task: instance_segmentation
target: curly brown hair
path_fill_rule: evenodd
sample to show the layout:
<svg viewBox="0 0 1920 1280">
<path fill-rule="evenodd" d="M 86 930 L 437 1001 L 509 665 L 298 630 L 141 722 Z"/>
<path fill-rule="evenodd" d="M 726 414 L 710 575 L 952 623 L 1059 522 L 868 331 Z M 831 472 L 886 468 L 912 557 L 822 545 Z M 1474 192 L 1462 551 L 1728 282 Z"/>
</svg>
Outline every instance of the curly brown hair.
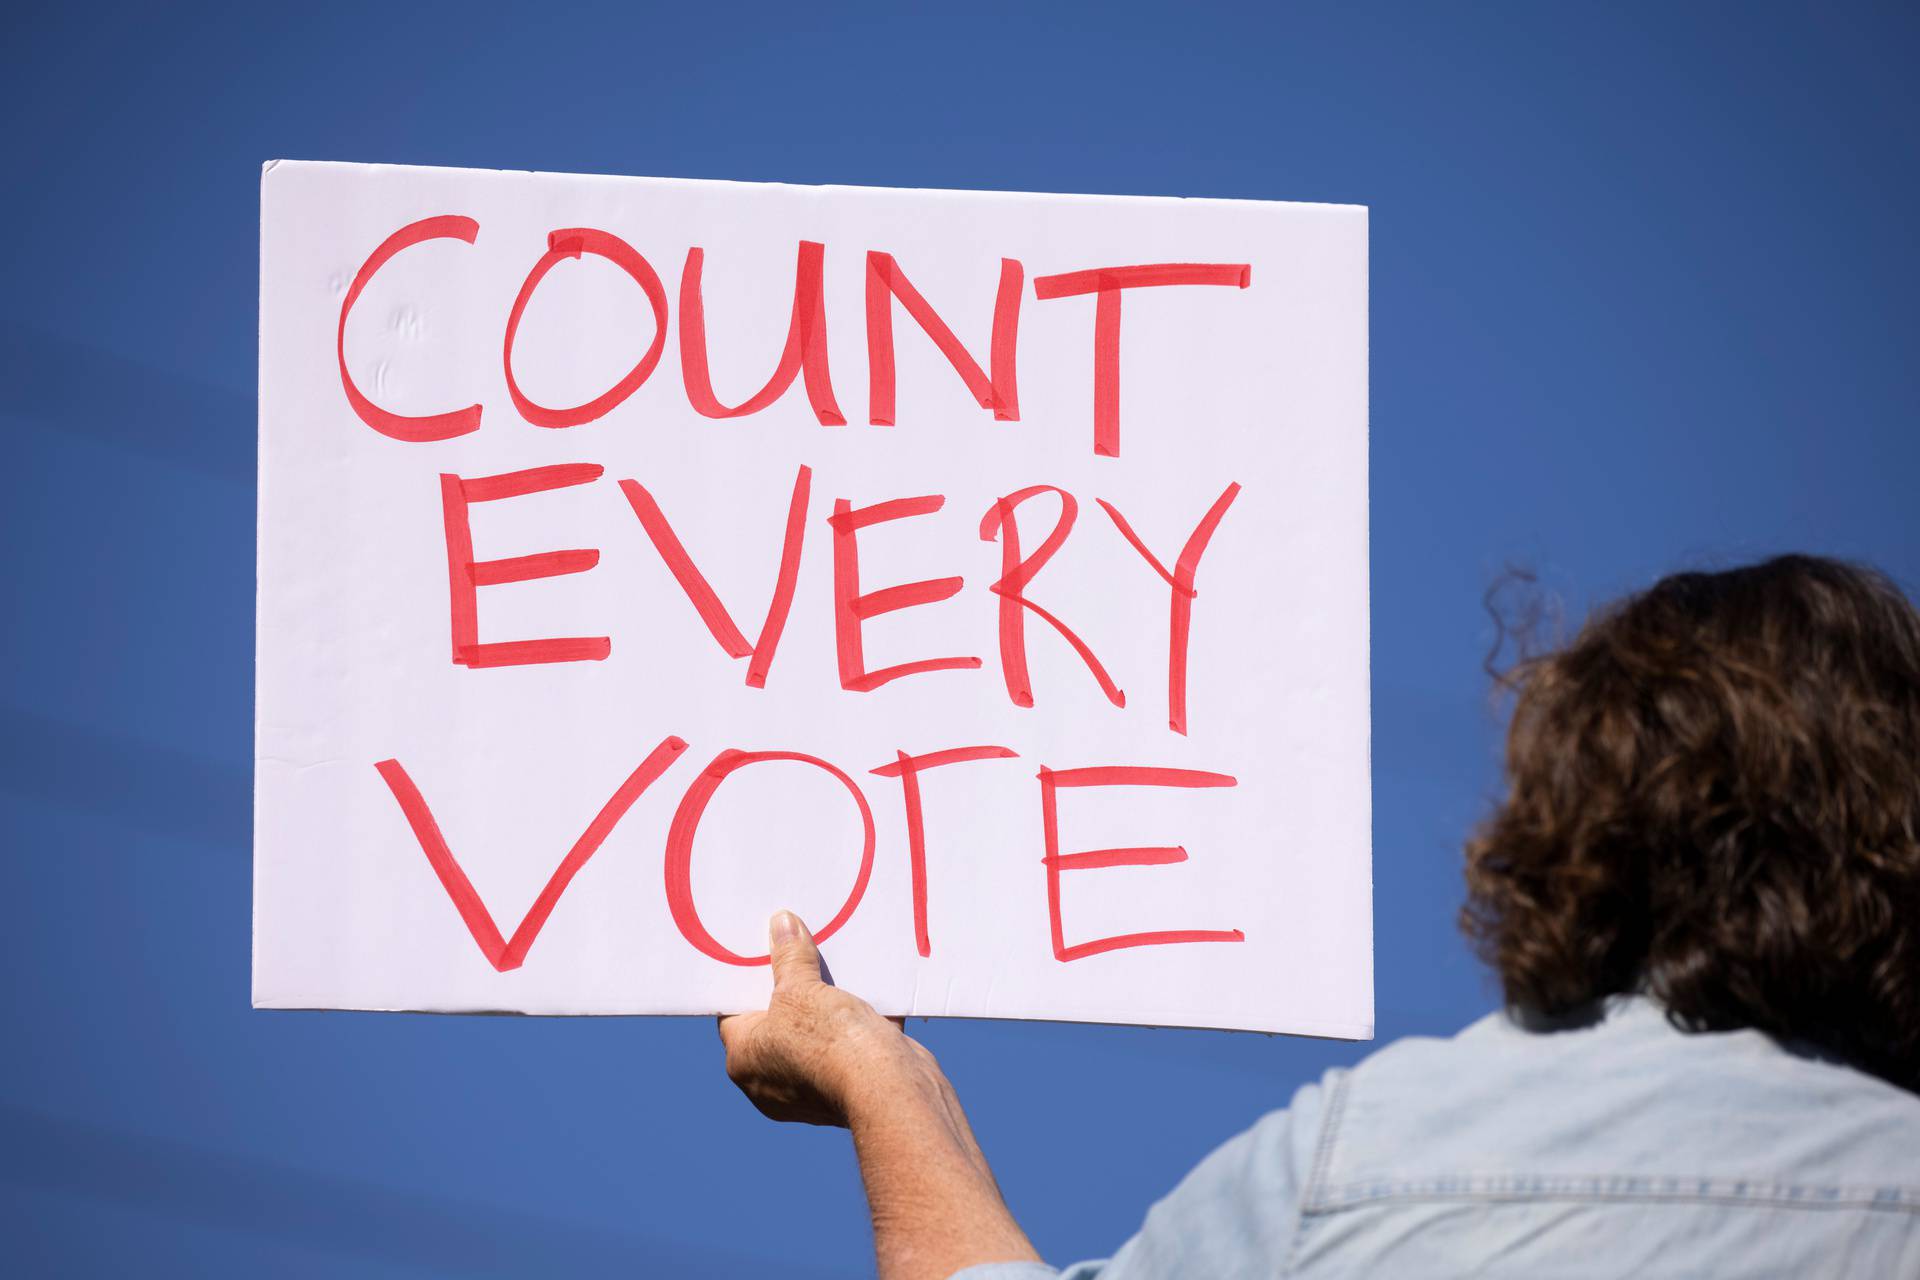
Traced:
<svg viewBox="0 0 1920 1280">
<path fill-rule="evenodd" d="M 1920 615 L 1892 582 L 1871 568 L 1797 554 L 1723 572 L 1681 572 L 1596 614 L 1564 649 L 1522 659 L 1500 678 L 1517 693 L 1506 749 L 1507 797 L 1468 842 L 1464 929 L 1499 975 L 1510 1007 L 1532 1016 L 1562 1017 L 1608 994 L 1638 991 L 1657 997 L 1675 1024 L 1692 1031 L 1749 1027 L 1816 1046 L 1908 1088 L 1920 1088 Z"/>
</svg>

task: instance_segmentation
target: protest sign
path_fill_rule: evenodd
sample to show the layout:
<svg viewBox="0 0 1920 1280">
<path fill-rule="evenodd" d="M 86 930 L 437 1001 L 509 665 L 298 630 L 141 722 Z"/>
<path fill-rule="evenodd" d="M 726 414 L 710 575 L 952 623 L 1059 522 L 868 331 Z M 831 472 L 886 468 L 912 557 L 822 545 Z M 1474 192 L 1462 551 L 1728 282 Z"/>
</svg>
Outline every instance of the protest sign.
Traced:
<svg viewBox="0 0 1920 1280">
<path fill-rule="evenodd" d="M 1371 1035 L 1365 211 L 1350 206 L 841 188 L 276 162 L 263 174 L 254 987 L 257 1007 L 706 1014 L 764 1005 L 767 915 L 792 907 L 817 933 L 836 979 L 889 1013 L 1173 1024 L 1359 1037 Z"/>
</svg>

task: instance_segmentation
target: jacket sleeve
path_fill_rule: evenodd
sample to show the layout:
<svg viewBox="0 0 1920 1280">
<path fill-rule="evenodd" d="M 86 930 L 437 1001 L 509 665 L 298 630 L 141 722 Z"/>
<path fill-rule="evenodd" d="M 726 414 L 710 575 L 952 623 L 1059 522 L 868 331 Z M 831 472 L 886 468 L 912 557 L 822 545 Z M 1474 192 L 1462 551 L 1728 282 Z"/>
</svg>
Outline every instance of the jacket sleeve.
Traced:
<svg viewBox="0 0 1920 1280">
<path fill-rule="evenodd" d="M 1324 1087 L 1311 1083 L 1297 1091 L 1289 1108 L 1270 1113 L 1211 1153 L 1149 1211 L 1139 1231 L 1110 1258 L 1057 1269 L 1038 1263 L 997 1263 L 964 1268 L 950 1280 L 1170 1280 L 1175 1277 L 1204 1276 L 1217 1280 L 1278 1274 L 1289 1253 L 1320 1133 Z"/>
</svg>

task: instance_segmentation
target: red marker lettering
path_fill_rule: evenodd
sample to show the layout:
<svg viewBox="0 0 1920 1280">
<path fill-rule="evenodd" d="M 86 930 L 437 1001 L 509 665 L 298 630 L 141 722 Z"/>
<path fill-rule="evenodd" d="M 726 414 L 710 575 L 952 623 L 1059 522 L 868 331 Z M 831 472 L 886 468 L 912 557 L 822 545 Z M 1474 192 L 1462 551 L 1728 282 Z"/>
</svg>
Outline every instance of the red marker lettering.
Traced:
<svg viewBox="0 0 1920 1280">
<path fill-rule="evenodd" d="M 1030 610 L 1050 625 L 1069 643 L 1087 666 L 1109 701 L 1117 707 L 1125 707 L 1125 697 L 1090 649 L 1063 621 L 1023 595 L 1027 586 L 1061 546 L 1076 520 L 1077 502 L 1069 492 L 1052 486 L 1040 485 L 1025 488 L 998 500 L 982 519 L 979 532 L 983 542 L 999 538 L 1002 549 L 1002 576 L 989 588 L 999 599 L 999 635 L 1003 677 L 1011 700 L 1019 707 L 1034 706 L 1026 659 L 1024 610 Z M 1016 512 L 1020 504 L 1045 491 L 1057 495 L 1061 504 L 1060 514 L 1047 538 L 1032 554 L 1022 557 Z"/>
<path fill-rule="evenodd" d="M 658 552 L 720 647 L 733 658 L 751 657 L 745 683 L 752 687 L 762 687 L 791 609 L 804 536 L 810 489 L 810 467 L 798 467 L 789 509 L 774 589 L 757 643 L 749 646 L 728 612 L 683 547 L 651 493 L 634 480 L 622 480 L 620 486 Z"/>
<path fill-rule="evenodd" d="M 453 663 L 473 668 L 604 659 L 611 651 L 608 637 L 579 637 L 484 643 L 478 641 L 477 587 L 583 572 L 594 567 L 600 558 L 597 549 L 565 550 L 505 559 L 475 562 L 468 509 L 474 503 L 498 500 L 592 482 L 603 473 L 596 464 L 568 464 L 468 479 L 447 473 L 440 476 L 448 560 Z"/>
<path fill-rule="evenodd" d="M 998 746 L 977 746 L 951 749 L 914 756 L 898 751 L 896 762 L 871 769 L 872 774 L 885 777 L 900 777 L 902 784 L 909 843 L 910 882 L 917 953 L 924 957 L 931 954 L 927 920 L 927 879 L 924 826 L 919 775 L 924 771 L 952 764 L 988 759 L 1016 758 L 1017 752 Z"/>
<path fill-rule="evenodd" d="M 1035 278 L 1035 298 L 1046 300 L 1095 293 L 1094 358 L 1094 451 L 1098 456 L 1119 457 L 1119 358 L 1122 291 L 1130 288 L 1179 285 L 1205 285 L 1247 288 L 1250 284 L 1250 265 L 1244 264 L 1171 263 L 1102 268 Z"/>
<path fill-rule="evenodd" d="M 896 297 L 947 359 L 981 407 L 992 410 L 996 421 L 1018 421 L 1017 368 L 1017 336 L 1024 270 L 1017 260 L 1003 259 L 996 298 L 990 348 L 991 377 L 986 376 L 962 344 L 901 271 L 891 254 L 871 250 L 867 255 L 866 306 L 870 380 L 869 393 L 869 418 L 871 425 L 895 425 L 895 368 L 891 302 Z"/>
<path fill-rule="evenodd" d="M 503 939 L 491 915 L 450 850 L 425 800 L 403 767 L 394 758 L 379 762 L 375 767 L 388 786 L 433 869 L 483 955 L 495 969 L 504 973 L 520 966 L 565 889 L 637 799 L 685 750 L 687 743 L 669 735 L 627 778 L 568 852 L 525 915 L 510 940 Z"/>
<path fill-rule="evenodd" d="M 1060 852 L 1057 811 L 1057 789 L 1104 786 L 1147 786 L 1185 788 L 1235 787 L 1238 781 L 1229 775 L 1183 769 L 1115 766 L 1065 770 L 1039 769 L 1041 791 L 1049 912 L 1054 953 L 1059 961 L 1066 962 L 1122 948 L 1185 943 L 1245 941 L 1241 930 L 1161 930 L 1112 936 L 1067 946 L 1062 921 L 1060 876 L 1063 871 L 1179 863 L 1189 858 L 1182 847 L 1125 847 L 1066 853 Z"/>
<path fill-rule="evenodd" d="M 787 751 L 746 752 L 727 749 L 716 756 L 688 788 L 672 819 L 666 843 L 665 872 L 666 895 L 672 917 L 684 938 L 702 953 L 720 962 L 742 966 L 767 965 L 770 956 L 741 956 L 722 946 L 704 927 L 695 908 L 691 886 L 691 864 L 694 838 L 702 815 L 721 783 L 732 773 L 749 765 L 770 761 L 790 761 L 808 764 L 823 770 L 843 784 L 853 798 L 863 824 L 863 852 L 853 888 L 838 914 L 814 934 L 816 941 L 825 942 L 850 918 L 865 892 L 872 869 L 876 832 L 869 804 L 852 778 L 831 764 L 810 755 Z"/>
<path fill-rule="evenodd" d="M 474 243 L 480 225 L 471 218 L 446 214 L 410 223 L 386 239 L 361 266 L 345 295 L 340 312 L 337 341 L 339 371 L 346 397 L 360 419 L 379 433 L 405 442 L 427 442 L 456 437 L 478 429 L 483 409 L 480 403 L 445 413 L 420 416 L 399 415 L 379 407 L 364 396 L 348 371 L 343 344 L 349 316 L 366 285 L 388 260 L 404 249 L 431 239 L 448 238 Z"/>
<path fill-rule="evenodd" d="M 864 620 L 885 613 L 948 599 L 960 591 L 964 580 L 958 576 L 899 585 L 864 594 L 860 591 L 857 531 L 878 523 L 936 512 L 945 504 L 941 495 L 895 499 L 854 510 L 846 499 L 837 499 L 829 521 L 833 531 L 834 599 L 837 659 L 842 688 L 865 693 L 901 677 L 924 672 L 953 669 L 978 669 L 983 664 L 978 657 L 943 657 L 905 663 L 871 672 L 865 669 L 862 630 Z"/>
<path fill-rule="evenodd" d="M 803 240 L 799 245 L 793 305 L 787 338 L 776 369 L 761 390 L 737 406 L 729 407 L 717 400 L 711 384 L 701 283 L 704 253 L 700 247 L 689 248 L 680 284 L 680 345 L 683 379 L 690 405 L 703 416 L 720 420 L 757 413 L 780 397 L 803 369 L 806 393 L 818 422 L 833 426 L 846 424 L 832 391 L 828 361 L 823 280 L 823 244 Z"/>
<path fill-rule="evenodd" d="M 592 228 L 571 228 L 551 232 L 548 250 L 532 268 L 512 306 L 505 333 L 503 360 L 509 392 L 523 419 L 534 425 L 550 428 L 565 428 L 596 420 L 616 408 L 646 381 L 661 357 L 668 326 L 668 306 L 664 288 L 649 262 L 621 238 Z M 523 394 L 513 373 L 513 353 L 516 336 L 525 308 L 545 275 L 563 259 L 579 259 L 586 252 L 614 262 L 643 289 L 652 307 L 656 330 L 650 347 L 633 368 L 605 393 L 577 407 L 553 410 L 536 404 Z"/>
<path fill-rule="evenodd" d="M 1169 724 L 1174 732 L 1187 734 L 1187 687 L 1188 653 L 1195 573 L 1212 535 L 1240 490 L 1238 483 L 1230 483 L 1188 537 L 1171 571 L 1149 550 L 1118 510 L 1104 500 L 1095 499 L 1134 549 L 1171 588 L 1169 655 Z"/>
</svg>

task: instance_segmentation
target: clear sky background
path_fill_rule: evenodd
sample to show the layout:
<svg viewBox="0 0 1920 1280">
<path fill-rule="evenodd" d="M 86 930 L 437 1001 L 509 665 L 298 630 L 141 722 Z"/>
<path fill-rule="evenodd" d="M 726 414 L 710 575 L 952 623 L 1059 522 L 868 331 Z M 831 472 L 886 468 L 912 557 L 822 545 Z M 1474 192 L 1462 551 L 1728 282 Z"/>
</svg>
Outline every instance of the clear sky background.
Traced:
<svg viewBox="0 0 1920 1280">
<path fill-rule="evenodd" d="M 261 161 L 281 157 L 781 181 L 1343 201 L 1372 206 L 1375 868 L 1379 1037 L 1448 1033 L 1494 1006 L 1494 991 L 1455 934 L 1461 837 L 1495 792 L 1499 724 L 1480 666 L 1493 634 L 1480 597 L 1509 563 L 1532 567 L 1569 615 L 1669 570 L 1794 548 L 1863 557 L 1920 584 L 1920 288 L 1920 20 L 1911 6 L 1734 4 L 525 6 L 326 4 L 152 9 L 36 4 L 0 19 L 4 255 L 5 602 L 0 689 L 0 1243 L 24 1274 L 828 1276 L 870 1269 L 862 1197 L 845 1135 L 767 1124 L 725 1082 L 710 1021 L 257 1013 L 248 1009 L 257 185 Z M 1109 1252 L 1195 1159 L 1363 1045 L 1201 1032 L 964 1022 L 914 1024 L 953 1076 L 1016 1213 L 1054 1261 Z"/>
</svg>

